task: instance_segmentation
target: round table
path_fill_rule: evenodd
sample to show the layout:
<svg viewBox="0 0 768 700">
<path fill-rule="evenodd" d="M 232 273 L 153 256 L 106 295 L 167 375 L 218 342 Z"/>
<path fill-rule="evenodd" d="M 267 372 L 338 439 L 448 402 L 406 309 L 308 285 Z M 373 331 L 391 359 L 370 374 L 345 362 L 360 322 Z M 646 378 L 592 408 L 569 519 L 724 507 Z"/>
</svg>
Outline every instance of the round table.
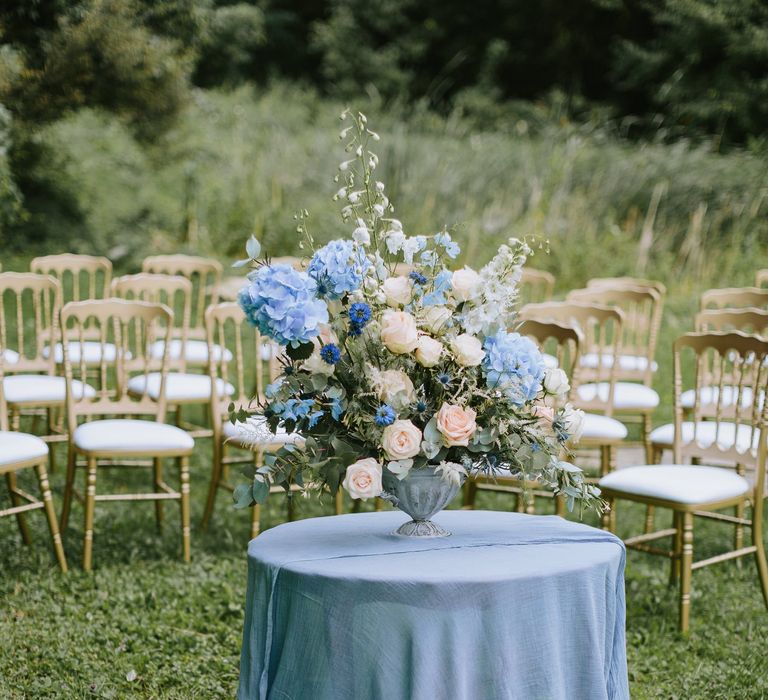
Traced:
<svg viewBox="0 0 768 700">
<path fill-rule="evenodd" d="M 238 699 L 287 700 L 460 700 L 629 698 L 624 637 L 624 546 L 613 534 L 556 517 L 480 511 L 443 511 L 433 519 L 454 534 L 445 538 L 405 538 L 391 534 L 408 516 L 394 511 L 307 519 L 277 526 L 254 539 L 248 547 L 249 577 Z"/>
</svg>

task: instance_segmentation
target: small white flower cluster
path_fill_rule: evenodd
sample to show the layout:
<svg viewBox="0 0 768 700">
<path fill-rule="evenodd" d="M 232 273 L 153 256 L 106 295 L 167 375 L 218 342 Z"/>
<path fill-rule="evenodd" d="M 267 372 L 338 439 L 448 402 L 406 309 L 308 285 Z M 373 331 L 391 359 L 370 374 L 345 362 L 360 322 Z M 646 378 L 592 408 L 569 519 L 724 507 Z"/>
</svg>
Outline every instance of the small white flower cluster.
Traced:
<svg viewBox="0 0 768 700">
<path fill-rule="evenodd" d="M 511 237 L 506 244 L 501 245 L 497 253 L 479 272 L 482 293 L 464 313 L 462 319 L 462 323 L 467 332 L 489 334 L 498 328 L 510 327 L 514 318 L 514 312 L 522 269 L 532 251 L 526 242 Z"/>
</svg>

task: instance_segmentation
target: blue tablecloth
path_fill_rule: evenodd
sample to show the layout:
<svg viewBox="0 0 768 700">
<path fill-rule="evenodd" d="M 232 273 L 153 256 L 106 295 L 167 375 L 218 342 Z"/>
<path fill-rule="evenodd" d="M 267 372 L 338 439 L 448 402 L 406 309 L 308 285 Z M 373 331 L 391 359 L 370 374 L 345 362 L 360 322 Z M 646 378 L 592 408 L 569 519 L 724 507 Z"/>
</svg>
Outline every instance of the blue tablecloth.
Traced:
<svg viewBox="0 0 768 700">
<path fill-rule="evenodd" d="M 479 511 L 444 511 L 433 518 L 454 535 L 436 539 L 405 538 L 389 534 L 408 518 L 400 512 L 365 513 L 311 519 L 284 524 L 262 534 L 248 545 L 249 577 L 238 699 L 284 700 L 438 700 L 565 699 L 629 698 L 625 650 L 624 548 L 620 540 L 606 532 L 555 517 Z"/>
</svg>

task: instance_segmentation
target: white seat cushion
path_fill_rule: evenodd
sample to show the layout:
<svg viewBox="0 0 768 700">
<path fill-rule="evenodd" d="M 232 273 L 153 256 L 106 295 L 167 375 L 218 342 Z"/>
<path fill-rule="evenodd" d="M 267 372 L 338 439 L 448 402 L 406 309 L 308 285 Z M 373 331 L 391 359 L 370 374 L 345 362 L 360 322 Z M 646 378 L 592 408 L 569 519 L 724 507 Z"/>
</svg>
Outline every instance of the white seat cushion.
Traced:
<svg viewBox="0 0 768 700">
<path fill-rule="evenodd" d="M 272 444 L 299 443 L 303 440 L 298 433 L 288 433 L 280 427 L 277 434 L 272 433 L 265 419 L 261 416 L 251 416 L 244 422 L 237 422 L 233 424 L 228 420 L 223 423 L 223 434 L 229 441 L 248 446 L 259 444 Z"/>
<path fill-rule="evenodd" d="M 9 403 L 36 403 L 43 404 L 64 402 L 66 398 L 66 383 L 63 377 L 44 375 L 19 374 L 3 377 L 3 388 L 6 399 Z M 74 398 L 78 400 L 82 398 L 84 390 L 86 398 L 94 397 L 97 393 L 92 387 L 74 379 L 72 385 Z"/>
<path fill-rule="evenodd" d="M 167 374 L 166 383 L 166 398 L 168 402 L 181 401 L 208 401 L 211 397 L 211 381 L 209 376 L 192 374 L 171 372 Z M 142 395 L 146 392 L 150 398 L 155 400 L 159 399 L 161 373 L 156 372 L 146 375 L 138 375 L 131 378 L 128 383 L 128 389 L 130 393 Z M 216 386 L 220 397 L 233 395 L 236 391 L 232 384 L 225 382 L 221 379 L 217 379 Z"/>
<path fill-rule="evenodd" d="M 628 431 L 625 425 L 616 419 L 602 415 L 589 413 L 585 413 L 584 417 L 583 430 L 581 440 L 622 440 L 627 437 Z"/>
<path fill-rule="evenodd" d="M 645 371 L 648 366 L 648 360 L 645 356 L 623 355 L 619 355 L 619 369 L 626 371 Z M 594 369 L 598 368 L 599 357 L 598 353 L 587 353 L 580 358 L 580 366 Z M 609 368 L 613 366 L 614 358 L 614 354 L 602 354 L 602 368 Z M 651 369 L 654 373 L 658 368 L 658 365 L 654 360 L 651 364 Z"/>
<path fill-rule="evenodd" d="M 559 364 L 557 358 L 552 355 L 547 353 L 543 353 L 542 355 L 545 368 L 548 369 L 552 369 L 557 368 Z"/>
<path fill-rule="evenodd" d="M 750 488 L 748 481 L 731 470 L 716 467 L 681 465 L 645 465 L 616 470 L 602 478 L 599 483 L 600 489 L 609 489 L 635 495 L 661 499 L 686 504 L 702 504 L 736 497 L 746 493 Z"/>
<path fill-rule="evenodd" d="M 82 357 L 86 364 L 98 364 L 103 360 L 108 363 L 114 363 L 117 355 L 117 349 L 115 345 L 111 343 L 101 343 L 97 341 L 72 341 L 67 344 L 68 353 L 70 362 L 74 364 L 81 362 Z M 54 359 L 57 364 L 63 363 L 64 359 L 63 344 L 57 343 L 54 347 Z M 42 356 L 46 359 L 50 357 L 50 346 L 45 346 L 42 351 Z M 125 358 L 130 359 L 131 355 L 128 351 Z"/>
<path fill-rule="evenodd" d="M 188 433 L 178 427 L 147 420 L 121 419 L 111 419 L 84 423 L 76 428 L 73 438 L 74 444 L 83 451 L 100 452 L 125 455 L 140 453 L 165 452 L 186 452 L 194 448 L 194 440 Z"/>
<path fill-rule="evenodd" d="M 205 365 L 208 361 L 208 351 L 207 342 L 200 340 L 187 340 L 184 350 L 184 355 L 186 362 L 195 365 Z M 170 341 L 169 354 L 169 359 L 174 360 L 181 359 L 183 342 L 179 339 L 174 339 Z M 163 357 L 165 342 L 163 341 L 157 341 L 150 346 L 150 354 L 153 359 L 160 359 Z M 218 345 L 214 345 L 214 359 L 219 362 L 222 357 L 222 351 L 224 357 L 229 363 L 233 358 L 231 351 Z"/>
<path fill-rule="evenodd" d="M 41 439 L 35 436 L 24 433 L 4 431 L 0 431 L 0 465 L 7 465 L 13 463 L 21 462 L 39 458 L 47 457 L 49 450 L 47 444 Z"/>
<path fill-rule="evenodd" d="M 3 358 L 3 362 L 8 365 L 17 364 L 20 358 L 19 353 L 13 350 L 9 349 L 4 349 L 2 353 Z"/>
<path fill-rule="evenodd" d="M 711 447 L 717 437 L 717 447 L 722 450 L 727 450 L 733 447 L 735 437 L 737 451 L 743 453 L 752 448 L 756 449 L 759 441 L 759 431 L 755 431 L 754 437 L 750 426 L 741 424 L 737 427 L 735 423 L 721 422 L 718 432 L 716 421 L 701 421 L 697 423 L 690 421 L 684 421 L 681 425 L 681 438 L 683 443 L 689 443 L 693 440 L 695 427 L 697 445 L 704 449 Z M 651 432 L 649 437 L 652 444 L 663 447 L 671 448 L 674 440 L 674 424 L 670 423 L 658 427 Z"/>
<path fill-rule="evenodd" d="M 703 409 L 710 408 L 714 410 L 719 399 L 719 387 L 702 386 L 699 391 L 699 407 Z M 723 390 L 722 407 L 734 407 L 736 403 L 738 395 L 738 386 L 724 385 Z M 753 388 L 744 386 L 741 392 L 741 408 L 751 408 L 754 398 Z M 696 389 L 691 389 L 682 393 L 680 398 L 682 408 L 693 408 L 696 395 Z M 760 407 L 764 399 L 764 392 L 760 397 Z"/>
<path fill-rule="evenodd" d="M 660 401 L 659 396 L 653 389 L 640 384 L 628 382 L 616 382 L 615 387 L 613 408 L 618 410 L 651 409 L 657 407 Z M 580 385 L 577 390 L 579 399 L 585 402 L 589 402 L 597 399 L 607 403 L 610 386 L 608 382 L 601 382 Z"/>
</svg>

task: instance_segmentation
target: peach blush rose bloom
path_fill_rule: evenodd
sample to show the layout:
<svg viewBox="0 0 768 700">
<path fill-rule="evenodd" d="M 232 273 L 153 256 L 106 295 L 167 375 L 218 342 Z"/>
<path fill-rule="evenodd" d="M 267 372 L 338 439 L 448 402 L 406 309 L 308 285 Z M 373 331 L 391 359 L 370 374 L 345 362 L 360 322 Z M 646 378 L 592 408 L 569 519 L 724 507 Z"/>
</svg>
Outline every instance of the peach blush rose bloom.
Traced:
<svg viewBox="0 0 768 700">
<path fill-rule="evenodd" d="M 477 296 L 480 290 L 480 277 L 477 272 L 466 266 L 464 268 L 454 271 L 452 275 L 452 296 L 459 301 L 467 301 Z"/>
<path fill-rule="evenodd" d="M 371 381 L 379 399 L 390 405 L 396 410 L 402 410 L 417 397 L 414 386 L 408 375 L 399 370 L 390 370 L 380 371 L 372 368 Z"/>
<path fill-rule="evenodd" d="M 437 334 L 446 328 L 448 321 L 452 318 L 452 313 L 450 309 L 444 306 L 430 306 L 423 314 L 421 318 L 421 324 L 425 329 L 431 333 Z"/>
<path fill-rule="evenodd" d="M 457 336 L 450 341 L 450 347 L 456 361 L 459 365 L 469 367 L 476 366 L 481 363 L 485 355 L 481 341 L 477 338 L 471 335 L 465 333 Z"/>
<path fill-rule="evenodd" d="M 366 458 L 357 461 L 347 467 L 345 478 L 342 485 L 352 498 L 366 500 L 370 498 L 379 496 L 383 492 L 382 479 L 382 467 L 374 458 Z"/>
<path fill-rule="evenodd" d="M 412 286 L 410 281 L 407 277 L 401 276 L 387 278 L 382 285 L 382 290 L 385 296 L 386 302 L 389 306 L 396 308 L 409 303 L 412 299 Z"/>
<path fill-rule="evenodd" d="M 443 403 L 436 416 L 437 429 L 442 435 L 445 446 L 468 446 L 469 440 L 477 430 L 476 413 L 472 408 L 464 408 L 460 406 Z"/>
<path fill-rule="evenodd" d="M 427 368 L 437 365 L 440 360 L 444 347 L 440 342 L 428 336 L 424 335 L 419 337 L 415 352 L 415 357 L 418 363 Z"/>
<path fill-rule="evenodd" d="M 416 347 L 418 340 L 418 333 L 415 319 L 409 313 L 402 311 L 387 311 L 382 315 L 380 336 L 383 343 L 390 351 L 396 354 L 403 354 L 412 352 Z"/>
<path fill-rule="evenodd" d="M 415 457 L 419 453 L 422 439 L 422 432 L 409 420 L 397 420 L 384 429 L 382 437 L 382 446 L 388 458 L 395 461 L 407 459 Z"/>
<path fill-rule="evenodd" d="M 542 421 L 550 425 L 554 422 L 555 416 L 555 412 L 553 407 L 544 405 L 537 405 L 532 408 L 532 414 L 538 418 Z"/>
</svg>

